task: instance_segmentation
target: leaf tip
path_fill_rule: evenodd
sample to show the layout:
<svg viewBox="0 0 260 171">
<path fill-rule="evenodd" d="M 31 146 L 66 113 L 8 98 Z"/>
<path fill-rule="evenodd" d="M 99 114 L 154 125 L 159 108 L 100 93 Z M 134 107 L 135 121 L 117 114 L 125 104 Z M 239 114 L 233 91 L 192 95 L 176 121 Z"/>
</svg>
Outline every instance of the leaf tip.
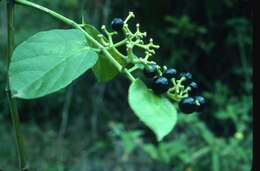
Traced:
<svg viewBox="0 0 260 171">
<path fill-rule="evenodd" d="M 156 134 L 157 141 L 160 142 L 163 140 L 166 135 L 160 135 Z"/>
</svg>

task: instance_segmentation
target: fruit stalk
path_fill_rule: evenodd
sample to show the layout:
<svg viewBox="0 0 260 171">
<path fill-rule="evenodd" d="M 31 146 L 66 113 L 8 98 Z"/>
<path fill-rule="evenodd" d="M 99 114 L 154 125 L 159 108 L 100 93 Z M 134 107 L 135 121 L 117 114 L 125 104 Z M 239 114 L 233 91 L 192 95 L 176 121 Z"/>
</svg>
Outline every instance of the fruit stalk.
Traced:
<svg viewBox="0 0 260 171">
<path fill-rule="evenodd" d="M 16 99 L 12 97 L 10 89 L 9 82 L 8 71 L 6 75 L 7 77 L 7 84 L 6 89 L 10 112 L 11 117 L 15 135 L 19 162 L 19 167 L 21 171 L 25 171 L 26 169 L 26 163 L 24 149 L 23 136 L 21 130 L 19 115 L 16 103 Z M 9 66 L 14 47 L 14 1 L 12 0 L 7 0 L 6 9 L 7 7 L 7 38 L 8 36 L 7 43 L 7 65 L 9 69 Z"/>
</svg>

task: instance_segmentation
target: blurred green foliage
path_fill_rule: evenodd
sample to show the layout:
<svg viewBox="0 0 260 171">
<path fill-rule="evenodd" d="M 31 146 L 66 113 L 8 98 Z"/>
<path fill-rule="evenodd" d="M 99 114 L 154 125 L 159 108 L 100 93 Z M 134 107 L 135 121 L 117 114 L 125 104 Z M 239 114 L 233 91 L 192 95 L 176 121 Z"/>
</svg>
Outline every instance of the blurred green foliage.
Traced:
<svg viewBox="0 0 260 171">
<path fill-rule="evenodd" d="M 104 0 L 66 0 L 62 1 L 34 0 L 37 2 L 80 22 L 82 13 L 87 22 L 99 27 L 103 24 L 109 24 L 112 18 L 126 16 L 130 9 L 136 13 L 136 21 L 140 22 L 141 26 L 161 47 L 155 59 L 159 63 L 174 67 L 181 71 L 190 71 L 199 82 L 209 103 L 205 112 L 186 116 L 180 113 L 177 125 L 170 135 L 161 143 L 156 142 L 153 134 L 139 122 L 130 109 L 127 102 L 128 81 L 121 75 L 106 84 L 97 82 L 90 71 L 73 83 L 70 87 L 52 95 L 32 101 L 19 101 L 19 108 L 25 137 L 27 157 L 31 170 L 48 171 L 63 171 L 67 170 L 76 171 L 122 171 L 203 171 L 207 170 L 214 171 L 247 171 L 251 169 L 252 155 L 252 52 L 252 30 L 251 13 L 248 0 L 226 0 L 222 1 L 212 0 L 201 0 L 192 2 L 187 0 L 165 0 L 160 2 L 153 0 L 134 1 Z M 4 90 L 6 66 L 5 61 L 6 49 L 5 10 L 5 1 L 0 1 L 1 24 L 0 29 L 0 154 L 0 168 L 4 171 L 12 171 L 17 169 L 17 163 L 14 139 Z M 50 17 L 31 9 L 17 6 L 15 11 L 16 45 L 35 33 L 40 31 L 57 28 L 69 28 Z"/>
</svg>

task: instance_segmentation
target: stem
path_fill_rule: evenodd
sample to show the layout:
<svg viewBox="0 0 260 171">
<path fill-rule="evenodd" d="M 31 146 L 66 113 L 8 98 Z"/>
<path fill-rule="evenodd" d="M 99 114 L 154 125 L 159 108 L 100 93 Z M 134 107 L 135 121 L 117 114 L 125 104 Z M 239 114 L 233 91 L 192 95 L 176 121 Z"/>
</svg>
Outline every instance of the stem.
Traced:
<svg viewBox="0 0 260 171">
<path fill-rule="evenodd" d="M 55 18 L 56 18 L 69 25 L 72 25 L 76 23 L 74 21 L 67 18 L 47 8 L 39 5 L 35 3 L 25 0 L 14 0 L 15 2 L 15 3 L 25 6 L 30 7 L 43 11 L 47 13 Z"/>
<path fill-rule="evenodd" d="M 136 65 L 135 65 L 129 69 L 128 70 L 130 73 L 140 68 Z"/>
<path fill-rule="evenodd" d="M 15 99 L 11 97 L 11 93 L 8 86 L 7 91 L 8 100 L 9 104 L 10 111 L 12 122 L 14 129 L 16 141 L 18 155 L 19 163 L 19 167 L 21 171 L 25 171 L 26 165 L 25 154 L 24 149 L 24 145 L 23 136 L 21 131 L 20 120 L 18 111 Z"/>
<path fill-rule="evenodd" d="M 9 80 L 8 71 L 7 73 L 7 85 L 6 89 L 8 100 L 10 111 L 12 122 L 14 129 L 16 141 L 18 155 L 19 161 L 19 166 L 21 171 L 26 170 L 26 165 L 24 149 L 23 137 L 21 132 L 19 115 L 16 103 L 16 99 L 12 97 L 9 84 Z M 7 28 L 8 32 L 7 34 L 8 38 L 7 47 L 7 61 L 8 68 L 9 68 L 11 56 L 13 52 L 14 46 L 14 1 L 12 0 L 8 0 L 7 3 Z"/>
<path fill-rule="evenodd" d="M 127 72 L 127 70 L 124 70 L 122 65 L 117 62 L 113 57 L 107 50 L 104 46 L 97 41 L 82 28 L 80 24 L 78 24 L 72 20 L 67 18 L 62 15 L 55 12 L 47 8 L 29 1 L 25 0 L 15 0 L 16 3 L 21 5 L 34 8 L 44 12 L 65 23 L 83 32 L 88 40 L 92 42 L 96 47 L 100 49 L 113 65 L 117 68 L 119 72 L 124 72 L 132 82 L 134 77 L 130 74 L 132 73 Z"/>
<path fill-rule="evenodd" d="M 127 76 L 132 82 L 136 80 L 135 79 L 131 73 L 126 69 L 124 69 L 124 71 Z"/>
<path fill-rule="evenodd" d="M 192 162 L 193 162 L 201 157 L 202 157 L 208 153 L 209 153 L 211 149 L 209 147 L 205 147 L 201 149 L 191 155 L 189 161 Z"/>
<path fill-rule="evenodd" d="M 114 44 L 114 47 L 118 47 L 123 45 L 129 40 L 126 39 L 124 39 L 119 42 Z"/>
<path fill-rule="evenodd" d="M 124 67 L 123 66 L 122 70 L 126 75 L 128 79 L 132 82 L 136 80 L 133 76 L 129 70 L 130 69 L 128 69 Z"/>
</svg>

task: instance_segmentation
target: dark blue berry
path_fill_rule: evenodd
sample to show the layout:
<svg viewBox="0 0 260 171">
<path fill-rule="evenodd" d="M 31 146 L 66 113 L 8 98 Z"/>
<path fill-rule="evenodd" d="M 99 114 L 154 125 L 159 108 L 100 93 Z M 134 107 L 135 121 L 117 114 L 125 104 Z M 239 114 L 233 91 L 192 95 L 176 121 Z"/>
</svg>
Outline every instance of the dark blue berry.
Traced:
<svg viewBox="0 0 260 171">
<path fill-rule="evenodd" d="M 163 74 L 163 76 L 170 80 L 170 79 L 178 77 L 177 76 L 177 70 L 173 68 L 169 68 L 165 70 Z"/>
<path fill-rule="evenodd" d="M 111 23 L 111 26 L 113 30 L 117 31 L 121 31 L 123 27 L 124 23 L 124 21 L 120 18 L 114 18 Z"/>
<path fill-rule="evenodd" d="M 153 64 L 149 65 L 150 66 L 144 68 L 143 72 L 146 77 L 148 78 L 152 78 L 157 75 L 158 71 L 157 73 L 157 65 L 156 64 Z"/>
<path fill-rule="evenodd" d="M 191 83 L 193 78 L 191 73 L 189 72 L 182 72 L 181 74 L 180 72 L 179 79 L 180 79 L 184 77 L 186 79 L 182 82 L 183 84 L 183 85 L 187 86 Z"/>
<path fill-rule="evenodd" d="M 183 98 L 179 103 L 179 108 L 182 112 L 186 114 L 190 114 L 196 111 L 197 107 L 195 100 L 193 97 L 186 97 L 188 98 Z"/>
<path fill-rule="evenodd" d="M 152 82 L 152 83 L 151 87 L 154 93 L 158 95 L 165 93 L 170 87 L 170 85 L 168 79 L 162 76 L 159 76 L 155 78 Z"/>
<path fill-rule="evenodd" d="M 182 72 L 181 74 L 180 72 L 179 78 L 185 77 L 185 79 L 192 80 L 192 74 L 189 72 Z"/>
<path fill-rule="evenodd" d="M 196 111 L 200 112 L 204 110 L 206 105 L 206 99 L 202 96 L 195 96 L 195 101 L 200 105 L 197 105 L 197 107 Z"/>
<path fill-rule="evenodd" d="M 194 82 L 192 82 L 187 86 L 189 86 L 191 90 L 189 91 L 189 95 L 192 96 L 194 96 L 198 94 L 199 92 L 199 87 L 197 83 L 193 81 Z"/>
</svg>

